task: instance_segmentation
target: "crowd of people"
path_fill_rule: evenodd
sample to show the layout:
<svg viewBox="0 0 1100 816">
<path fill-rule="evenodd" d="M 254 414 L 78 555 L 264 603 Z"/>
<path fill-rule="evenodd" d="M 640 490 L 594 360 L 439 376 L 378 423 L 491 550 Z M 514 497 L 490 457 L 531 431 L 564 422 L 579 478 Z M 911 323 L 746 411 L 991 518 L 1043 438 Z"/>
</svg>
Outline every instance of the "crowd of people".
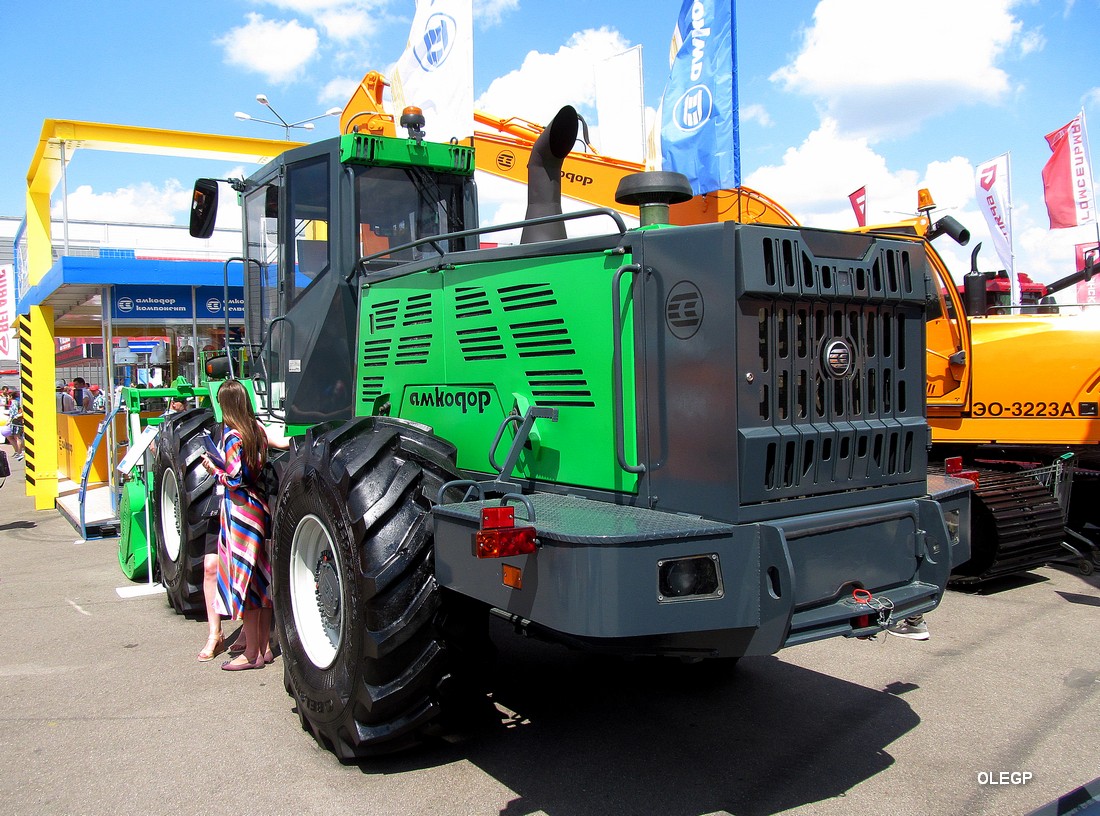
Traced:
<svg viewBox="0 0 1100 816">
<path fill-rule="evenodd" d="M 56 381 L 56 410 L 60 413 L 78 413 L 103 412 L 106 408 L 106 396 L 98 384 L 89 385 L 84 378 L 77 376 L 70 383 L 59 377 Z"/>
</svg>

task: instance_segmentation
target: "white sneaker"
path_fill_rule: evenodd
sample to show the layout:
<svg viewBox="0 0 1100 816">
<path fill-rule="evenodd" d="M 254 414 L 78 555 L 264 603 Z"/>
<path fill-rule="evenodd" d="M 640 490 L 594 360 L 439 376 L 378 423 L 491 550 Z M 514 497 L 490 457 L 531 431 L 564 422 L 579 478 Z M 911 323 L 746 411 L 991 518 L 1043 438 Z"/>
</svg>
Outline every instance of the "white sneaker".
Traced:
<svg viewBox="0 0 1100 816">
<path fill-rule="evenodd" d="M 905 638 L 917 640 L 928 640 L 930 636 L 927 624 L 924 620 L 905 619 L 887 627 L 886 631 L 890 634 Z"/>
</svg>

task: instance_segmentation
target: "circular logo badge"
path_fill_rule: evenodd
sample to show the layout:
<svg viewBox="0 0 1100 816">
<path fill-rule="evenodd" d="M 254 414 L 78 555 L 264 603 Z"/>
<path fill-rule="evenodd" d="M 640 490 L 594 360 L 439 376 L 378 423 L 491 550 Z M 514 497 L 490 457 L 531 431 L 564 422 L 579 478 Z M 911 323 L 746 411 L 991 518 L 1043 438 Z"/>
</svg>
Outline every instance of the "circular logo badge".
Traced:
<svg viewBox="0 0 1100 816">
<path fill-rule="evenodd" d="M 853 348 L 850 342 L 841 338 L 835 338 L 824 345 L 822 357 L 825 370 L 833 377 L 839 379 L 846 377 L 853 373 L 855 366 L 855 357 Z"/>
<path fill-rule="evenodd" d="M 666 300 L 666 324 L 669 330 L 675 337 L 685 340 L 690 338 L 696 334 L 701 325 L 703 317 L 703 298 L 697 287 L 689 281 L 681 281 L 672 288 Z"/>
<path fill-rule="evenodd" d="M 134 308 L 133 300 L 129 297 L 121 297 L 117 302 L 117 308 L 119 312 L 131 312 Z"/>
<path fill-rule="evenodd" d="M 497 154 L 495 162 L 499 170 L 506 171 L 510 170 L 516 165 L 516 155 L 510 150 L 503 150 Z"/>
<path fill-rule="evenodd" d="M 439 69 L 445 62 L 450 54 L 455 41 L 457 25 L 453 17 L 442 13 L 433 13 L 426 22 L 420 40 L 414 44 L 413 55 L 423 70 L 429 72 Z"/>
<path fill-rule="evenodd" d="M 687 90 L 676 102 L 674 106 L 672 120 L 681 131 L 688 133 L 694 132 L 703 126 L 709 119 L 713 110 L 713 99 L 710 89 L 705 85 L 695 85 Z"/>
<path fill-rule="evenodd" d="M 206 303 L 207 312 L 216 313 L 221 311 L 222 303 L 220 299 L 216 298 L 209 298 Z"/>
</svg>

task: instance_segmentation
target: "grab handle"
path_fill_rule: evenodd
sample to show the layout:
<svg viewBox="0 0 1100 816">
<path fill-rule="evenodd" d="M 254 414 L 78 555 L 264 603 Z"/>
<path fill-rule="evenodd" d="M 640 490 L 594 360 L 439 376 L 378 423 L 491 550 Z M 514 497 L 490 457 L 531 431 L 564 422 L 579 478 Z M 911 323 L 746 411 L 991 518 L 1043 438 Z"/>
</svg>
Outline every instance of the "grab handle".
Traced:
<svg viewBox="0 0 1100 816">
<path fill-rule="evenodd" d="M 624 396 L 622 379 L 623 375 L 622 321 L 621 312 L 621 280 L 626 273 L 635 274 L 642 270 L 639 264 L 629 264 L 621 267 L 615 273 L 612 283 L 613 317 L 613 338 L 612 379 L 614 412 L 613 416 L 616 458 L 620 468 L 629 473 L 637 474 L 646 473 L 646 466 L 640 463 L 635 465 L 630 464 L 626 461 L 625 438 Z"/>
</svg>

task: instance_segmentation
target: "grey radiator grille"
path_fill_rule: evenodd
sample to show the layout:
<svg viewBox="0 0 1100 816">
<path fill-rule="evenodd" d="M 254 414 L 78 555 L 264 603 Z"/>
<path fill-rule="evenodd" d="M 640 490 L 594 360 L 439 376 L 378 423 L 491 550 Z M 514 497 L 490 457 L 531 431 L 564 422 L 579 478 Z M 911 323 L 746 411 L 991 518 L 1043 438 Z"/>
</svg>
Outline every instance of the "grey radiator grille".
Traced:
<svg viewBox="0 0 1100 816">
<path fill-rule="evenodd" d="M 738 397 L 741 499 L 747 504 L 916 481 L 924 477 L 927 431 L 924 419 L 923 274 L 913 272 L 909 250 L 896 241 L 871 243 L 865 236 L 840 237 L 803 230 L 771 230 L 760 235 L 760 242 L 742 246 L 745 270 L 739 304 L 738 353 L 744 390 Z"/>
</svg>

